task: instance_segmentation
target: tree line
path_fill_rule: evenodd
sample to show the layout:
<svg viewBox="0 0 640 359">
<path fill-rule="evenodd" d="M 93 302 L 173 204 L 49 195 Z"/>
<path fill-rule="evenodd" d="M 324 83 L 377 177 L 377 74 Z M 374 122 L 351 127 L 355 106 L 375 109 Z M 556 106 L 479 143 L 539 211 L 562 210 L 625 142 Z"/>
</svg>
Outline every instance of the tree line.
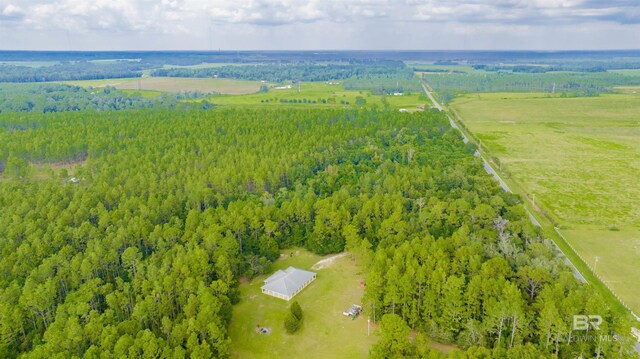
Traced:
<svg viewBox="0 0 640 359">
<path fill-rule="evenodd" d="M 485 73 L 473 73 L 423 74 L 423 78 L 437 91 L 461 93 L 492 92 L 548 92 L 563 93 L 574 96 L 594 96 L 604 92 L 609 92 L 613 86 L 635 86 L 640 85 L 640 76 L 634 76 L 608 72 L 600 73 L 524 73 L 502 72 L 489 72 Z"/>
<path fill-rule="evenodd" d="M 144 108 L 169 108 L 206 107 L 206 102 L 196 104 L 178 101 L 185 99 L 201 98 L 209 95 L 196 92 L 182 92 L 174 94 L 163 94 L 153 98 L 146 98 L 138 93 L 121 91 L 109 86 L 102 88 L 86 88 L 63 84 L 16 84 L 6 83 L 0 85 L 0 112 L 38 112 L 43 113 L 90 110 L 101 111 L 107 111 Z"/>
</svg>

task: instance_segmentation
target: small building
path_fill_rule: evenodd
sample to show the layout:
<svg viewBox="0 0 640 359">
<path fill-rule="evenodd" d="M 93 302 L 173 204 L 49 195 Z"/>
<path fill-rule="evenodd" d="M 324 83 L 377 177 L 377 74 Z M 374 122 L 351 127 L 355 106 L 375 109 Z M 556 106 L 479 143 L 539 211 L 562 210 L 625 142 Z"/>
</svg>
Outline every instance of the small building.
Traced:
<svg viewBox="0 0 640 359">
<path fill-rule="evenodd" d="M 307 286 L 314 280 L 316 279 L 316 273 L 289 266 L 286 270 L 279 270 L 269 277 L 264 280 L 264 284 L 261 288 L 263 293 L 272 296 L 289 301 L 292 298 Z"/>
</svg>

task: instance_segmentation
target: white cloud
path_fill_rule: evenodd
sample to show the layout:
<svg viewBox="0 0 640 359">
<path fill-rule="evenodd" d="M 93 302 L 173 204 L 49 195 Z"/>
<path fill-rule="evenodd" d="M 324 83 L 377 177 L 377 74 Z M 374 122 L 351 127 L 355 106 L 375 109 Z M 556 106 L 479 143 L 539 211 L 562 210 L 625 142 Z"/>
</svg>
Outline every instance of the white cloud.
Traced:
<svg viewBox="0 0 640 359">
<path fill-rule="evenodd" d="M 138 41 L 141 46 L 160 43 L 161 35 L 172 40 L 181 36 L 185 40 L 164 45 L 171 47 L 202 44 L 212 31 L 216 34 L 211 42 L 233 44 L 237 47 L 253 46 L 262 48 L 287 47 L 275 43 L 289 44 L 290 49 L 298 38 L 304 45 L 319 48 L 331 48 L 338 44 L 348 47 L 359 47 L 365 44 L 385 48 L 400 46 L 420 48 L 420 43 L 410 42 L 424 32 L 446 38 L 452 33 L 472 37 L 501 34 L 495 29 L 506 32 L 524 28 L 528 31 L 516 31 L 517 36 L 536 36 L 554 28 L 581 28 L 587 24 L 595 32 L 597 28 L 618 29 L 626 34 L 632 32 L 640 21 L 640 3 L 636 0 L 0 0 L 0 33 L 5 47 L 12 47 L 22 42 L 13 39 L 37 31 L 49 33 L 60 31 L 90 38 L 91 34 L 107 39 L 117 36 L 131 36 L 128 43 Z M 268 34 L 259 42 L 255 41 L 263 34 Z M 153 42 L 146 41 L 147 36 L 152 36 Z M 409 35 L 409 39 L 393 37 Z M 638 46 L 634 42 L 624 47 Z M 425 41 L 431 45 L 438 41 Z"/>
<path fill-rule="evenodd" d="M 2 10 L 0 13 L 0 20 L 17 20 L 21 19 L 24 15 L 24 11 L 20 7 L 13 4 L 8 4 L 2 8 Z"/>
</svg>

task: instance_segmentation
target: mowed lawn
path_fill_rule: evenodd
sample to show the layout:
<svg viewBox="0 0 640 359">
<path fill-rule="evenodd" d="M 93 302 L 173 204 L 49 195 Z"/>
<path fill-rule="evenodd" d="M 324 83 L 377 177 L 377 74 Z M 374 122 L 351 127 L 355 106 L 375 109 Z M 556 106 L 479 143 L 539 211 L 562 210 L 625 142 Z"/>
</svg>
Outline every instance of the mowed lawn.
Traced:
<svg viewBox="0 0 640 359">
<path fill-rule="evenodd" d="M 511 94 L 499 93 L 466 95 L 455 100 L 451 106 L 471 132 L 478 138 L 489 153 L 500 160 L 504 173 L 521 187 L 531 200 L 535 194 L 535 203 L 559 224 L 564 235 L 589 265 L 599 256 L 597 271 L 622 299 L 637 312 L 640 312 L 640 301 L 637 296 L 637 289 L 640 285 L 639 245 L 640 229 L 640 94 L 608 94 L 590 98 L 563 98 L 546 94 Z"/>
<path fill-rule="evenodd" d="M 67 84 L 85 87 L 94 87 L 98 88 L 102 87 L 111 86 L 123 90 L 141 90 L 146 91 L 175 92 L 196 91 L 206 93 L 214 93 L 234 95 L 243 94 L 248 94 L 258 92 L 262 83 L 258 81 L 249 81 L 229 79 L 205 78 L 188 78 L 166 77 L 145 77 L 143 78 L 126 78 L 95 80 L 72 81 L 62 82 Z"/>
<path fill-rule="evenodd" d="M 302 308 L 304 318 L 301 328 L 294 335 L 286 334 L 284 327 L 284 318 L 289 309 L 290 302 L 262 294 L 260 289 L 267 274 L 240 285 L 241 302 L 234 306 L 229 332 L 232 343 L 232 358 L 362 358 L 367 357 L 371 346 L 377 339 L 372 330 L 371 336 L 367 336 L 367 316 L 360 316 L 354 320 L 341 314 L 353 304 L 359 304 L 364 291 L 361 281 L 365 279 L 349 256 L 337 259 L 325 268 L 312 271 L 313 264 L 324 258 L 300 249 L 284 250 L 284 256 L 275 262 L 273 271 L 286 268 L 290 265 L 317 273 L 317 279 L 291 300 L 298 300 Z M 271 328 L 272 332 L 268 335 L 257 333 L 256 329 L 258 325 Z"/>
</svg>

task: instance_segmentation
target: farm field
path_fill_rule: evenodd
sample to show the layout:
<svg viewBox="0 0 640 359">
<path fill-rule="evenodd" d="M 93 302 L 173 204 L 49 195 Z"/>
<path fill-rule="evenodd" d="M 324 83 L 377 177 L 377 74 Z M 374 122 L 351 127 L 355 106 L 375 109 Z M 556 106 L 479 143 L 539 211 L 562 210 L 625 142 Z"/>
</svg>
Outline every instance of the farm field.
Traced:
<svg viewBox="0 0 640 359">
<path fill-rule="evenodd" d="M 556 222 L 567 239 L 590 266 L 598 255 L 597 273 L 635 312 L 640 312 L 640 303 L 634 290 L 640 283 L 638 260 L 640 240 L 640 189 L 637 185 L 640 175 L 640 121 L 637 116 L 640 106 L 640 96 L 631 94 L 612 94 L 595 97 L 570 98 L 550 97 L 545 94 L 515 94 L 493 93 L 468 95 L 455 99 L 451 106 L 469 130 L 480 140 L 482 145 L 491 155 L 499 160 L 504 173 L 523 188 L 530 201 L 535 194 L 535 204 Z"/>
<path fill-rule="evenodd" d="M 232 357 L 239 358 L 287 357 L 296 358 L 360 358 L 368 356 L 369 348 L 378 340 L 372 329 L 371 336 L 367 337 L 367 320 L 364 314 L 353 320 L 341 314 L 353 304 L 360 304 L 360 300 L 364 293 L 364 288 L 360 283 L 365 279 L 357 265 L 348 257 L 338 258 L 324 268 L 316 270 L 311 268 L 313 264 L 324 258 L 301 249 L 290 249 L 283 252 L 284 257 L 274 263 L 271 273 L 254 278 L 251 282 L 240 285 L 241 296 L 240 303 L 234 306 L 229 332 L 232 343 Z M 317 279 L 292 299 L 299 302 L 303 311 L 303 320 L 301 328 L 293 335 L 286 334 L 283 323 L 291 302 L 262 294 L 260 289 L 264 279 L 279 269 L 286 269 L 289 265 L 317 272 Z M 271 328 L 272 332 L 268 335 L 256 333 L 256 325 Z"/>
<path fill-rule="evenodd" d="M 327 83 L 317 82 L 303 82 L 299 93 L 298 87 L 293 85 L 289 88 L 279 89 L 273 87 L 266 93 L 256 93 L 239 96 L 216 96 L 208 100 L 216 105 L 247 106 L 306 106 L 311 105 L 321 107 L 340 107 L 357 105 L 359 98 L 365 101 L 367 106 L 376 106 L 380 108 L 384 107 L 386 103 L 389 107 L 397 109 L 404 108 L 411 112 L 418 110 L 417 106 L 423 106 L 430 102 L 422 92 L 407 92 L 402 96 L 388 96 L 374 95 L 370 91 L 360 90 L 345 90 L 341 83 L 332 85 Z M 304 101 L 306 98 L 307 102 L 297 103 L 291 103 L 292 100 Z"/>
<path fill-rule="evenodd" d="M 121 78 L 98 80 L 68 81 L 62 82 L 66 84 L 87 87 L 102 87 L 111 86 L 123 90 L 140 90 L 170 92 L 197 91 L 207 93 L 234 94 L 247 94 L 257 92 L 262 84 L 257 81 L 249 81 L 228 79 L 200 78 L 182 78 L 160 77 L 147 77 L 143 78 Z"/>
</svg>

